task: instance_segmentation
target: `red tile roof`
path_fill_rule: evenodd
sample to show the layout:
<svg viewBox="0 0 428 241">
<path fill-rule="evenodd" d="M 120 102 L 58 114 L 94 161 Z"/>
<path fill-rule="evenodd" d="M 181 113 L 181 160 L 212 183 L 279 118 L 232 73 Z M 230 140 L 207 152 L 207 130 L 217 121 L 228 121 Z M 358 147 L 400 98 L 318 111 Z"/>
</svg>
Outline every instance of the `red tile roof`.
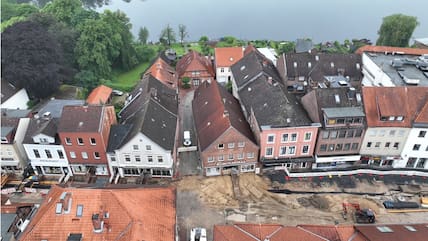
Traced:
<svg viewBox="0 0 428 241">
<path fill-rule="evenodd" d="M 318 235 L 331 241 L 345 241 L 350 240 L 351 237 L 356 236 L 356 232 L 353 226 L 351 225 L 338 226 L 328 225 L 298 225 L 298 227 Z"/>
<path fill-rule="evenodd" d="M 355 229 L 366 239 L 372 241 L 401 241 L 405 240 L 418 241 L 426 241 L 428 237 L 428 222 L 423 224 L 396 224 L 374 225 L 367 225 L 355 226 Z M 389 231 L 387 232 L 382 232 L 381 229 Z M 384 227 L 389 228 L 389 230 L 384 228 Z"/>
<path fill-rule="evenodd" d="M 325 239 L 317 235 L 310 232 L 306 231 L 301 228 L 297 227 L 288 227 L 278 224 L 237 224 L 233 225 L 214 225 L 214 241 L 237 241 L 235 240 L 244 241 L 254 241 L 256 240 L 261 241 L 265 240 L 276 241 L 297 241 L 325 241 Z"/>
<path fill-rule="evenodd" d="M 243 48 L 241 47 L 224 47 L 222 48 L 215 48 L 215 64 L 217 68 L 220 67 L 229 67 L 236 63 L 238 61 L 243 57 Z"/>
<path fill-rule="evenodd" d="M 215 73 L 212 65 L 210 60 L 205 57 L 200 55 L 198 52 L 191 50 L 179 60 L 176 66 L 176 71 L 178 75 L 179 79 L 185 72 L 190 71 L 208 71 L 208 72 L 211 76 L 215 76 Z"/>
<path fill-rule="evenodd" d="M 131 241 L 143 240 L 148 241 L 171 240 L 175 240 L 176 213 L 175 206 L 175 189 L 169 188 L 102 189 L 66 188 L 56 186 L 52 188 L 36 214 L 27 227 L 20 240 L 25 241 L 33 240 L 36 241 L 45 240 L 66 241 L 70 233 L 82 234 L 85 240 L 99 241 L 104 240 Z M 70 213 L 55 214 L 57 205 L 60 201 L 61 196 L 64 192 L 71 193 Z M 95 233 L 92 218 L 92 214 L 102 214 L 99 216 L 104 216 L 104 212 L 108 212 L 108 218 L 104 218 L 104 225 L 101 233 Z M 82 217 L 76 217 L 77 205 L 83 205 Z"/>
<path fill-rule="evenodd" d="M 219 86 L 215 80 L 211 83 L 206 82 L 199 86 L 194 95 L 194 99 L 192 102 L 195 124 L 199 139 L 201 151 L 205 150 L 209 146 L 228 130 L 231 126 L 249 140 L 255 143 L 255 141 L 250 128 L 240 108 L 238 101 L 229 93 L 224 88 Z"/>
<path fill-rule="evenodd" d="M 150 67 L 145 73 L 146 74 L 150 74 L 155 78 L 159 80 L 160 82 L 173 89 L 177 87 L 177 77 L 174 68 L 172 67 L 167 63 L 160 57 L 158 57 L 153 63 Z"/>
<path fill-rule="evenodd" d="M 410 48 L 395 47 L 383 46 L 376 46 L 366 45 L 360 48 L 354 53 L 361 54 L 364 52 L 368 52 L 383 53 L 387 52 L 390 53 L 401 53 L 409 55 L 419 55 L 428 54 L 428 49 Z"/>
<path fill-rule="evenodd" d="M 87 98 L 86 101 L 88 104 L 93 105 L 106 104 L 111 96 L 112 90 L 111 88 L 103 85 L 101 85 L 92 90 L 92 91 Z"/>
<path fill-rule="evenodd" d="M 367 122 L 367 126 L 390 127 L 410 127 L 414 120 L 425 122 L 428 120 L 427 107 L 424 108 L 428 100 L 428 87 L 418 86 L 409 86 L 405 87 L 401 86 L 399 87 L 363 87 L 363 99 Z M 380 121 L 381 116 L 387 117 L 392 116 L 402 116 L 404 117 L 403 121 Z"/>
</svg>

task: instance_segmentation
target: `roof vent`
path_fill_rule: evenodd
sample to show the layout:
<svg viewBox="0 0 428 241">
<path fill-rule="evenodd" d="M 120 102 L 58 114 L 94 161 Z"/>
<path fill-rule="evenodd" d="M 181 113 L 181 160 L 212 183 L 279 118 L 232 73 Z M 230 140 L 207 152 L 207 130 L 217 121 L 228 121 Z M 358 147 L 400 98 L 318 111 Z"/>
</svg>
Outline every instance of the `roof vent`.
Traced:
<svg viewBox="0 0 428 241">
<path fill-rule="evenodd" d="M 356 63 L 356 67 L 359 71 L 360 68 L 360 64 L 358 63 Z"/>
<path fill-rule="evenodd" d="M 291 123 L 291 119 L 289 118 L 287 118 L 286 121 L 287 123 Z"/>
<path fill-rule="evenodd" d="M 310 68 L 312 67 L 311 62 L 308 62 L 307 64 L 309 69 Z"/>
<path fill-rule="evenodd" d="M 208 121 L 207 126 L 210 126 L 211 124 L 211 122 L 209 122 Z"/>
<path fill-rule="evenodd" d="M 251 87 L 248 87 L 248 91 L 250 92 L 252 90 Z"/>
<path fill-rule="evenodd" d="M 319 56 L 317 54 L 315 57 L 316 62 L 317 61 L 319 61 Z"/>
<path fill-rule="evenodd" d="M 82 127 L 84 123 L 83 122 L 79 122 L 78 127 Z"/>
<path fill-rule="evenodd" d="M 334 68 L 335 65 L 334 62 L 331 62 L 330 64 L 331 68 Z"/>
<path fill-rule="evenodd" d="M 240 70 L 242 71 L 247 67 L 244 65 L 242 66 L 241 66 Z"/>
<path fill-rule="evenodd" d="M 230 61 L 233 62 L 234 61 L 233 57 L 230 57 Z"/>
<path fill-rule="evenodd" d="M 294 68 L 297 68 L 297 62 L 294 62 L 293 64 Z"/>
</svg>

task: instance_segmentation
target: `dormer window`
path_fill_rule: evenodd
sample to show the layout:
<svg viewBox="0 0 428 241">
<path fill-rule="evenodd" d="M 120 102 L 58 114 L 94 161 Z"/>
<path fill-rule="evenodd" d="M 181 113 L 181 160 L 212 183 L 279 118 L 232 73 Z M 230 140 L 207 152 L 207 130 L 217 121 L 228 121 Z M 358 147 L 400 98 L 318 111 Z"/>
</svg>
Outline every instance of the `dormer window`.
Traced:
<svg viewBox="0 0 428 241">
<path fill-rule="evenodd" d="M 398 121 L 403 121 L 404 117 L 402 116 L 397 116 L 396 119 Z"/>
<path fill-rule="evenodd" d="M 395 120 L 395 116 L 391 116 L 387 119 L 390 121 L 394 121 Z"/>
</svg>

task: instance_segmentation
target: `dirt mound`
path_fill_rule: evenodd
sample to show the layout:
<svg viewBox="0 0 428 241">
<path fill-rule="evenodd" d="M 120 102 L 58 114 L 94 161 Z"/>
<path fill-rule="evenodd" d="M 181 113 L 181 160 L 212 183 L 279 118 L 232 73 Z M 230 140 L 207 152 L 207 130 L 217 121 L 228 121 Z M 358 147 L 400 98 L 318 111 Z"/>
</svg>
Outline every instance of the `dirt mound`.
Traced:
<svg viewBox="0 0 428 241">
<path fill-rule="evenodd" d="M 330 203 L 328 199 L 323 196 L 317 195 L 312 195 L 308 197 L 303 197 L 297 198 L 298 203 L 302 206 L 305 207 L 310 207 L 310 206 L 314 207 L 318 209 L 325 210 L 329 209 L 330 205 Z"/>
</svg>

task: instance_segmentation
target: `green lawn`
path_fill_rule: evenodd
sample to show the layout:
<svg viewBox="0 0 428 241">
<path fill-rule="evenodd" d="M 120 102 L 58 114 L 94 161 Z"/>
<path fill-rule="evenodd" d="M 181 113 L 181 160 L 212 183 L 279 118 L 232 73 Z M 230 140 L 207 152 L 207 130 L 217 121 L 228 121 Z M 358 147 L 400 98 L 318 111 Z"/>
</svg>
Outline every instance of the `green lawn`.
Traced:
<svg viewBox="0 0 428 241">
<path fill-rule="evenodd" d="M 150 62 L 146 62 L 140 64 L 133 69 L 129 71 L 123 73 L 119 73 L 115 74 L 114 80 L 110 81 L 107 82 L 106 85 L 114 89 L 120 89 L 118 90 L 128 91 L 132 90 L 132 89 L 140 79 L 140 75 L 149 67 Z"/>
</svg>

